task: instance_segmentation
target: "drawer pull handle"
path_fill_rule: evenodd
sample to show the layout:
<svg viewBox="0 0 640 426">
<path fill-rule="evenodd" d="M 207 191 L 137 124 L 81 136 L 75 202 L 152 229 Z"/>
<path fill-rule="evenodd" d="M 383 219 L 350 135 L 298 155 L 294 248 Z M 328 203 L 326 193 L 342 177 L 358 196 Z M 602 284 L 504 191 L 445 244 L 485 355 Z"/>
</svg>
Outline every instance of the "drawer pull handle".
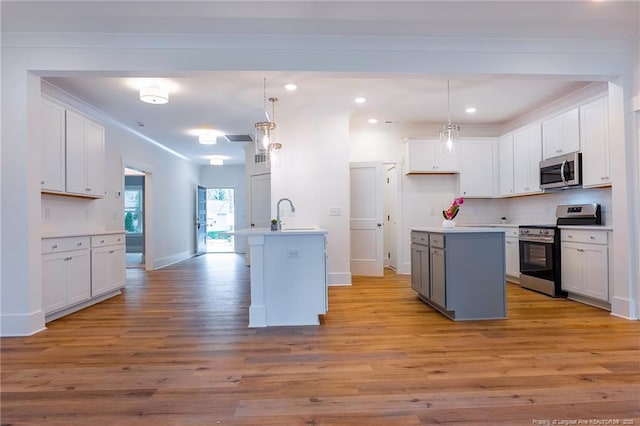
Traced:
<svg viewBox="0 0 640 426">
<path fill-rule="evenodd" d="M 78 247 L 82 246 L 82 242 L 80 242 L 78 243 L 77 244 Z"/>
<path fill-rule="evenodd" d="M 105 242 L 105 240 L 101 240 L 100 242 L 101 244 Z"/>
<path fill-rule="evenodd" d="M 588 237 L 592 240 L 595 240 L 595 237 L 593 236 Z"/>
<path fill-rule="evenodd" d="M 52 245 L 51 249 L 52 247 L 52 249 L 56 249 L 59 247 L 56 245 Z"/>
<path fill-rule="evenodd" d="M 110 250 L 109 253 L 109 254 L 113 254 L 115 251 L 114 250 Z"/>
</svg>

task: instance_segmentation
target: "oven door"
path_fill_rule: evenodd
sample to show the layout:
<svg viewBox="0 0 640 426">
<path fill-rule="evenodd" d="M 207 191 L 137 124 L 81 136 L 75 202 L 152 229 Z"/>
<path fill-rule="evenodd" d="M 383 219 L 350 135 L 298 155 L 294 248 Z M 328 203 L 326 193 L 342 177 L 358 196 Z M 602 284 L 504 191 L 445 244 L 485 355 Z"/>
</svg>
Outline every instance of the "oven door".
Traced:
<svg viewBox="0 0 640 426">
<path fill-rule="evenodd" d="M 554 281 L 554 263 L 553 242 L 545 242 L 525 240 L 519 240 L 520 256 L 520 270 L 521 274 L 527 275 L 550 281 Z"/>
</svg>

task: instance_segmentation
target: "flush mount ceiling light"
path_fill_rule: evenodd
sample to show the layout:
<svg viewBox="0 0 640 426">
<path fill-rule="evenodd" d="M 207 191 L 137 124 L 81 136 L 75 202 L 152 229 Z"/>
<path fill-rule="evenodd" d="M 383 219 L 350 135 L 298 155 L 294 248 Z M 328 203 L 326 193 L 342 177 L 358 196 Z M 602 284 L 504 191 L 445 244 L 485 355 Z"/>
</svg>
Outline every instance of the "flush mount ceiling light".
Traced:
<svg viewBox="0 0 640 426">
<path fill-rule="evenodd" d="M 156 104 L 166 104 L 169 99 L 169 94 L 168 90 L 160 87 L 156 85 L 152 86 L 142 87 L 141 86 L 139 94 L 140 100 L 147 103 Z"/>
<path fill-rule="evenodd" d="M 293 91 L 297 90 L 298 86 L 296 84 L 292 83 L 287 83 L 289 84 L 285 84 L 284 88 L 288 91 Z"/>
<path fill-rule="evenodd" d="M 224 164 L 224 162 L 223 158 L 214 156 L 209 159 L 210 165 L 213 165 L 220 166 Z"/>
<path fill-rule="evenodd" d="M 212 145 L 217 143 L 217 138 L 218 134 L 216 133 L 210 132 L 212 133 L 205 133 L 198 136 L 199 143 L 205 145 Z"/>
<path fill-rule="evenodd" d="M 451 122 L 451 106 L 450 85 L 450 81 L 451 80 L 447 79 L 447 94 L 448 116 L 448 123 L 442 126 L 440 130 L 440 135 L 441 147 L 442 151 L 451 154 L 455 152 L 456 147 L 459 137 L 460 126 L 456 125 Z"/>
<path fill-rule="evenodd" d="M 276 149 L 280 149 L 282 145 L 275 141 L 275 131 L 276 127 L 275 118 L 275 104 L 279 99 L 274 97 L 269 97 L 268 100 L 271 104 L 271 115 L 267 109 L 267 99 L 266 78 L 264 78 L 263 87 L 263 106 L 266 119 L 265 121 L 257 122 L 255 124 L 255 146 L 257 155 L 266 155 L 268 159 L 270 152 Z"/>
<path fill-rule="evenodd" d="M 369 124 L 374 124 L 378 123 L 378 120 L 375 118 L 369 118 L 368 121 Z"/>
<path fill-rule="evenodd" d="M 354 102 L 358 104 L 362 104 L 366 102 L 366 98 L 362 97 L 356 97 L 354 100 Z"/>
<path fill-rule="evenodd" d="M 466 113 L 473 114 L 477 112 L 477 108 L 473 106 L 470 106 L 465 109 L 465 111 Z"/>
</svg>

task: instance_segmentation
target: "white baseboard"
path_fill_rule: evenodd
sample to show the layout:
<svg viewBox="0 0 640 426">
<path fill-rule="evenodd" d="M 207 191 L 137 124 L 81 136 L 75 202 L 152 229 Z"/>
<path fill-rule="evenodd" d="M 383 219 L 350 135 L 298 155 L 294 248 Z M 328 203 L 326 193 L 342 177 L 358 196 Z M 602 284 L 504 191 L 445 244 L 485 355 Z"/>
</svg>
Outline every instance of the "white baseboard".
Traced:
<svg viewBox="0 0 640 426">
<path fill-rule="evenodd" d="M 410 262 L 407 262 L 400 265 L 396 272 L 399 274 L 405 275 L 409 275 L 411 272 L 411 266 Z"/>
<path fill-rule="evenodd" d="M 190 258 L 195 256 L 195 253 L 192 251 L 183 251 L 183 252 L 157 259 L 153 261 L 153 266 L 154 270 L 163 268 L 173 264 Z"/>
<path fill-rule="evenodd" d="M 351 279 L 351 275 L 350 271 L 345 273 L 328 273 L 328 286 L 350 286 L 352 282 Z"/>
<path fill-rule="evenodd" d="M 46 329 L 45 324 L 45 316 L 44 311 L 40 310 L 35 312 L 27 314 L 4 314 L 0 315 L 0 325 L 1 323 L 0 334 L 1 337 L 17 337 L 30 336 Z"/>
<path fill-rule="evenodd" d="M 613 297 L 611 305 L 611 314 L 615 316 L 631 320 L 636 320 L 638 319 L 637 315 L 634 311 L 633 305 L 633 301 L 631 299 L 618 297 Z"/>
</svg>

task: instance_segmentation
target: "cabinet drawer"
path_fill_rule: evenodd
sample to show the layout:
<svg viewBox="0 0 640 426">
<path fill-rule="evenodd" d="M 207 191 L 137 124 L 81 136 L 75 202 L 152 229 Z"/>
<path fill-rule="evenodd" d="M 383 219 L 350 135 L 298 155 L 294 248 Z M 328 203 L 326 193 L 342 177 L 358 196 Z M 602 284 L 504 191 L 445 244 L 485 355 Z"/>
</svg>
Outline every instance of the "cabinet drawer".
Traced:
<svg viewBox="0 0 640 426">
<path fill-rule="evenodd" d="M 442 234 L 435 234 L 431 233 L 430 235 L 429 233 L 429 243 L 431 247 L 444 248 L 444 235 Z"/>
<path fill-rule="evenodd" d="M 75 250 L 90 249 L 90 241 L 89 237 L 68 237 L 66 238 L 50 238 L 42 239 L 41 253 L 43 254 L 61 252 Z"/>
<path fill-rule="evenodd" d="M 428 245 L 429 243 L 429 234 L 425 232 L 421 232 L 413 231 L 411 234 L 411 242 L 415 244 Z"/>
<path fill-rule="evenodd" d="M 576 230 L 571 230 L 563 229 L 561 232 L 561 237 L 562 241 L 577 242 L 581 243 L 604 244 L 608 244 L 608 237 L 606 231 Z"/>
<path fill-rule="evenodd" d="M 505 237 L 513 237 L 518 238 L 519 236 L 519 229 L 517 228 L 505 228 Z"/>
<path fill-rule="evenodd" d="M 91 237 L 91 248 L 106 246 L 125 244 L 125 234 L 111 234 L 109 235 L 97 235 Z"/>
</svg>

